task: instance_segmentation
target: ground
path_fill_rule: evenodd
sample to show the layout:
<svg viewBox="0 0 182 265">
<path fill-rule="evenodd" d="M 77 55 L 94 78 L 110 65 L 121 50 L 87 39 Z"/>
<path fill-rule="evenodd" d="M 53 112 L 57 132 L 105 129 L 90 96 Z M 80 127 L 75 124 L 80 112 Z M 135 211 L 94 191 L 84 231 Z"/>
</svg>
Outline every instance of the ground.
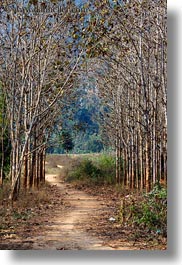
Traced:
<svg viewBox="0 0 182 265">
<path fill-rule="evenodd" d="M 119 193 L 110 186 L 91 187 L 82 185 L 76 185 L 65 182 L 65 175 L 68 167 L 77 162 L 77 157 L 70 158 L 63 156 L 55 156 L 47 159 L 46 180 L 47 184 L 45 189 L 42 193 L 42 197 L 34 206 L 24 205 L 24 209 L 20 209 L 15 205 L 14 215 L 12 218 L 12 213 L 6 213 L 5 217 L 6 225 L 1 222 L 1 226 L 0 249 L 35 249 L 78 250 L 130 250 L 153 249 L 165 249 L 166 242 L 160 243 L 144 239 L 137 239 L 135 232 L 132 228 L 121 226 L 116 219 L 119 200 Z M 34 194 L 30 194 L 30 199 Z"/>
</svg>

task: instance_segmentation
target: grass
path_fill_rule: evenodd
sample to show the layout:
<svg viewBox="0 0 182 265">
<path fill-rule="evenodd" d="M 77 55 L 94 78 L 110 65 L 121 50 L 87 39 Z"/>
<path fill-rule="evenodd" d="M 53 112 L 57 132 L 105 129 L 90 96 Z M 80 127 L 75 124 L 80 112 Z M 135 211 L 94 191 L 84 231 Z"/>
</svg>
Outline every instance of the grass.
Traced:
<svg viewBox="0 0 182 265">
<path fill-rule="evenodd" d="M 52 155 L 47 155 L 46 164 L 46 174 L 52 174 L 59 175 L 63 178 L 67 178 L 68 175 L 71 170 L 77 166 L 82 159 L 83 158 L 79 156 L 81 155 L 60 155 L 50 154 Z"/>
<path fill-rule="evenodd" d="M 115 159 L 112 155 L 106 154 L 95 153 L 93 154 L 80 154 L 58 155 L 47 155 L 46 174 L 58 174 L 62 177 L 66 179 L 66 181 L 73 182 L 81 183 L 82 182 L 90 184 L 115 184 Z M 61 170 L 58 166 L 62 166 Z"/>
</svg>

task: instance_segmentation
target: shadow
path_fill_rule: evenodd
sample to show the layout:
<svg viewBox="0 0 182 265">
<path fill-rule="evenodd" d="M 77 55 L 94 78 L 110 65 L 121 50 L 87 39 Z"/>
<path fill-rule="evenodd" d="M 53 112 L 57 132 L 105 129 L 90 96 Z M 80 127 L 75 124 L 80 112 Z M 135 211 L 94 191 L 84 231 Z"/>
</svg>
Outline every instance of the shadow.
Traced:
<svg viewBox="0 0 182 265">
<path fill-rule="evenodd" d="M 136 259 L 141 259 L 145 261 L 145 262 L 150 260 L 155 261 L 165 260 L 168 261 L 169 259 L 169 255 L 164 251 L 108 251 L 59 251 L 61 252 L 55 251 L 45 251 L 47 250 L 37 251 L 28 250 L 26 251 L 13 251 L 11 255 L 11 258 L 14 263 L 19 263 L 20 261 L 25 262 L 28 260 L 34 261 L 36 262 L 41 261 L 46 263 L 47 262 L 57 261 L 58 262 L 70 261 L 77 262 L 75 261 L 83 262 L 89 265 L 89 261 L 101 261 L 99 262 L 105 261 L 110 262 L 108 263 L 115 261 L 136 261 Z"/>
<path fill-rule="evenodd" d="M 178 37 L 179 31 L 179 14 L 174 11 L 169 11 L 168 14 L 168 84 L 168 177 L 168 232 L 168 250 L 164 251 L 144 251 L 146 250 L 138 251 L 48 251 L 44 250 L 38 251 L 26 250 L 28 251 L 10 251 L 10 258 L 15 264 L 24 263 L 27 261 L 38 262 L 40 261 L 45 263 L 70 261 L 77 262 L 77 261 L 87 263 L 95 261 L 117 262 L 118 261 L 132 261 L 137 263 L 137 258 L 141 263 L 150 264 L 156 261 L 159 262 L 161 261 L 166 262 L 178 260 L 180 254 L 179 245 L 179 235 L 178 231 L 179 227 L 179 215 L 178 211 L 179 207 L 179 193 L 178 195 L 179 187 L 179 157 L 176 150 L 178 150 L 179 130 L 179 81 L 178 83 L 179 77 L 177 66 L 179 61 L 179 41 Z"/>
<path fill-rule="evenodd" d="M 179 77 L 179 69 L 177 68 L 179 65 L 179 55 L 180 51 L 179 44 L 179 34 L 180 22 L 179 13 L 173 11 L 169 11 L 168 14 L 168 72 L 168 107 L 167 111 L 168 115 L 168 253 L 169 257 L 174 258 L 179 256 L 179 230 L 179 187 L 179 173 L 180 175 L 179 168 L 180 163 L 178 154 L 179 150 L 179 123 L 180 119 L 179 115 L 179 106 L 180 102 L 179 97 L 180 90 Z"/>
</svg>

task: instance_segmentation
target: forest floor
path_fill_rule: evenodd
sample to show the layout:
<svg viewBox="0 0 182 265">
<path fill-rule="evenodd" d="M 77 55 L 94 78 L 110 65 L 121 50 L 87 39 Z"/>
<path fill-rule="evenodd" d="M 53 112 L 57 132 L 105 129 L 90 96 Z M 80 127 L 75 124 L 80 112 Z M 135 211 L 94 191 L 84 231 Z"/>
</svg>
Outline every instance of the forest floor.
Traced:
<svg viewBox="0 0 182 265">
<path fill-rule="evenodd" d="M 46 178 L 47 184 L 42 191 L 32 192 L 22 205 L 22 200 L 16 203 L 12 215 L 12 210 L 5 211 L 2 205 L 0 208 L 1 213 L 0 232 L 0 249 L 30 249 L 37 250 L 41 249 L 68 250 L 128 250 L 157 249 L 162 250 L 166 249 L 166 242 L 160 244 L 156 241 L 143 238 L 137 238 L 136 231 L 130 227 L 122 227 L 116 220 L 115 216 L 117 215 L 119 196 L 117 191 L 113 191 L 112 186 L 88 187 L 80 186 L 65 182 L 65 176 L 67 169 L 72 163 L 76 163 L 77 159 L 70 158 L 63 156 L 48 157 L 46 172 Z"/>
</svg>

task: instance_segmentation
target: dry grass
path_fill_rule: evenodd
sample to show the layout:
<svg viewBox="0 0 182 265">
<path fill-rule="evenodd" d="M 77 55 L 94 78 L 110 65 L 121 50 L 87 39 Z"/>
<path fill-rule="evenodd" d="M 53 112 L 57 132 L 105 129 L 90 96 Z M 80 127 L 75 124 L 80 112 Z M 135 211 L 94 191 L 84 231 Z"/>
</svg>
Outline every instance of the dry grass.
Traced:
<svg viewBox="0 0 182 265">
<path fill-rule="evenodd" d="M 47 155 L 46 164 L 46 174 L 57 174 L 64 178 L 66 178 L 68 174 L 72 169 L 78 165 L 81 160 L 86 156 L 84 155 L 78 155 L 72 154 L 74 155 Z"/>
<path fill-rule="evenodd" d="M 29 208 L 40 205 L 47 204 L 51 199 L 50 193 L 49 190 L 49 185 L 45 184 L 43 185 L 42 185 L 40 189 L 33 189 L 29 191 L 26 192 L 22 190 L 20 193 L 19 197 L 16 203 L 15 202 L 16 207 Z"/>
<path fill-rule="evenodd" d="M 27 204 L 27 206 L 30 204 L 34 203 L 35 201 L 46 202 L 48 199 L 48 195 L 49 185 L 47 184 L 43 184 L 39 189 L 35 188 L 28 191 L 26 191 L 22 189 L 20 189 L 19 197 L 18 197 L 17 201 L 15 201 L 14 205 L 19 205 L 19 204 L 26 207 Z M 8 200 L 11 188 L 11 187 L 10 183 L 5 183 L 7 184 L 3 185 L 3 189 L 0 189 L 0 205 L 3 206 Z"/>
<path fill-rule="evenodd" d="M 56 168 L 58 164 L 59 165 L 63 165 L 65 167 L 71 167 L 77 164 L 81 161 L 86 158 L 92 158 L 96 157 L 101 156 L 101 154 L 97 154 L 93 153 L 95 154 L 72 154 L 66 155 L 62 154 L 56 155 L 58 154 L 53 154 L 47 155 L 46 160 L 46 168 Z"/>
<path fill-rule="evenodd" d="M 3 195 L 1 192 L 0 205 L 0 231 L 5 229 L 9 229 L 13 226 L 16 225 L 16 220 L 27 220 L 33 216 L 33 215 L 40 206 L 49 204 L 52 199 L 51 197 L 50 186 L 46 184 L 42 186 L 39 190 L 35 189 L 29 190 L 31 191 L 26 191 L 20 190 L 20 192 L 19 196 L 17 200 L 11 204 L 8 198 L 10 185 L 6 184 L 6 186 L 3 190 Z"/>
</svg>

